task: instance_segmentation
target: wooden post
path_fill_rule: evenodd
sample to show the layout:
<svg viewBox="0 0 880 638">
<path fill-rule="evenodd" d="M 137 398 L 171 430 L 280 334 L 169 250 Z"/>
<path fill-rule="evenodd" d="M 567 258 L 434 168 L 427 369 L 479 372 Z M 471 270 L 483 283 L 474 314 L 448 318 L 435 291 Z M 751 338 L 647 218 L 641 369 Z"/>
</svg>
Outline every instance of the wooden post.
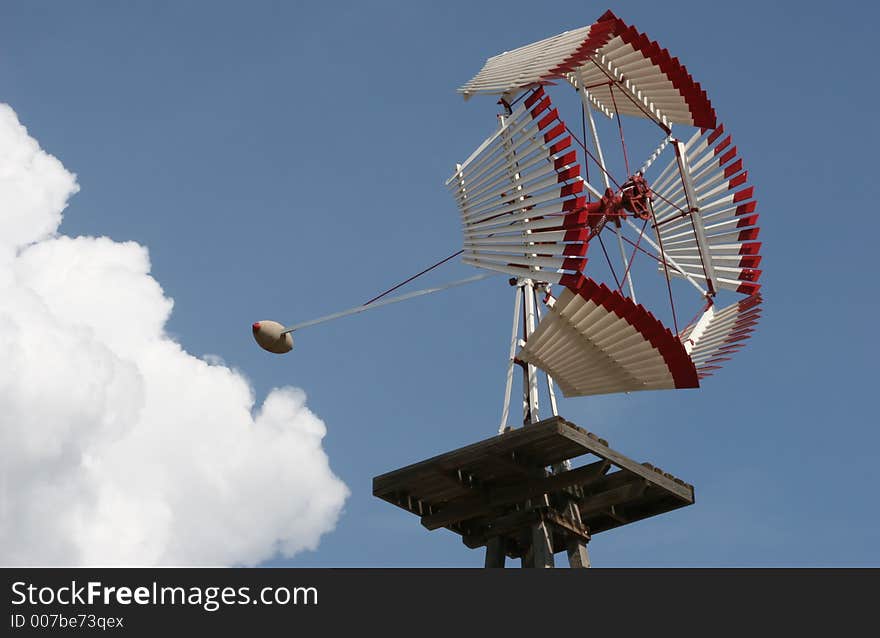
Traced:
<svg viewBox="0 0 880 638">
<path fill-rule="evenodd" d="M 570 568 L 587 568 L 591 567 L 588 551 L 585 543 L 580 539 L 569 537 L 567 540 L 567 551 Z"/>
<path fill-rule="evenodd" d="M 504 568 L 506 559 L 504 548 L 503 536 L 496 536 L 488 540 L 486 547 L 486 552 L 484 568 Z"/>
<path fill-rule="evenodd" d="M 567 536 L 566 545 L 570 568 L 589 568 L 591 565 L 587 548 L 586 543 L 583 539 L 572 536 Z M 573 502 L 569 502 L 568 507 L 568 513 L 573 522 L 580 524 L 582 523 L 579 509 Z"/>
<path fill-rule="evenodd" d="M 553 568 L 555 565 L 553 552 L 547 523 L 542 520 L 532 526 L 532 544 L 531 548 L 532 560 L 530 567 L 541 568 Z"/>
</svg>

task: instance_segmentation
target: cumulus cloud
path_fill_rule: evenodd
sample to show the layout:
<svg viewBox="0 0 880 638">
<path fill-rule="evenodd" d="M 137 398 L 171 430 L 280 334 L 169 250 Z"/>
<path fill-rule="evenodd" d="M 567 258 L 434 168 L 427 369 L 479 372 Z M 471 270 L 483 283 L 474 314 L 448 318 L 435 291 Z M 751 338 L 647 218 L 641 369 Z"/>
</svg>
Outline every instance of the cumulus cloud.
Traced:
<svg viewBox="0 0 880 638">
<path fill-rule="evenodd" d="M 55 564 L 212 565 L 255 564 L 279 553 L 288 556 L 317 546 L 321 535 L 333 529 L 349 490 L 332 472 L 321 442 L 327 430 L 321 420 L 307 409 L 304 392 L 294 388 L 274 389 L 258 409 L 248 380 L 214 356 L 201 359 L 189 354 L 163 331 L 174 304 L 150 275 L 149 254 L 142 245 L 99 237 L 70 237 L 56 234 L 68 199 L 78 190 L 75 176 L 31 138 L 10 107 L 0 104 L 0 451 L 0 564 Z"/>
</svg>

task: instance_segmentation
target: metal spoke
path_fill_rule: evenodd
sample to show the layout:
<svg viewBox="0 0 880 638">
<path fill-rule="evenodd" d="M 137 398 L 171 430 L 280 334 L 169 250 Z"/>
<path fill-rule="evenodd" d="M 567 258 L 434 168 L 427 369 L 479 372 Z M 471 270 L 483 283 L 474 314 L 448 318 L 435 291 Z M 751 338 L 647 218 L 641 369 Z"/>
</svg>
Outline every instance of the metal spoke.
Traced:
<svg viewBox="0 0 880 638">
<path fill-rule="evenodd" d="M 597 161 L 599 164 L 606 189 L 611 187 L 610 174 L 606 165 L 598 133 L 592 111 L 591 103 L 589 97 L 589 93 L 586 88 L 581 88 L 579 92 L 581 97 L 582 105 L 587 117 L 587 120 L 597 155 Z M 636 301 L 633 279 L 629 263 L 623 244 L 618 234 L 618 245 L 623 265 L 625 275 L 623 283 L 628 284 L 631 298 Z"/>
<path fill-rule="evenodd" d="M 668 265 L 672 267 L 677 271 L 699 291 L 702 297 L 707 294 L 707 290 L 702 286 L 677 263 L 675 259 L 661 251 L 659 245 L 655 242 L 645 233 L 643 241 L 653 248 L 659 254 L 664 258 Z M 642 230 L 629 219 L 625 219 L 626 224 L 636 233 L 640 233 Z"/>
</svg>

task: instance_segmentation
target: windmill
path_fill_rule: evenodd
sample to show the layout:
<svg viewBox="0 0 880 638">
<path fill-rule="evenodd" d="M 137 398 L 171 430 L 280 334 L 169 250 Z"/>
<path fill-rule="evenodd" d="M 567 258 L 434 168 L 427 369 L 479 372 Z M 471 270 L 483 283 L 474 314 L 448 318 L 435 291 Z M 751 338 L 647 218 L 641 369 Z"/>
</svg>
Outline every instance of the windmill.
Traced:
<svg viewBox="0 0 880 638">
<path fill-rule="evenodd" d="M 448 528 L 472 548 L 486 547 L 486 567 L 504 566 L 506 557 L 521 558 L 523 566 L 549 567 L 564 550 L 572 567 L 590 566 L 586 547 L 592 535 L 694 503 L 693 486 L 647 463 L 639 463 L 610 448 L 607 442 L 558 416 L 556 387 L 566 398 L 637 391 L 695 389 L 745 344 L 761 314 L 759 229 L 753 190 L 738 152 L 704 92 L 676 57 L 609 11 L 592 24 L 491 57 L 477 75 L 459 89 L 466 100 L 487 94 L 498 101 L 497 128 L 456 168 L 446 183 L 460 214 L 464 241 L 461 250 L 403 282 L 408 282 L 460 254 L 463 262 L 484 272 L 467 279 L 394 297 L 385 297 L 402 283 L 363 305 L 289 327 L 265 320 L 253 324 L 255 340 L 270 352 L 285 353 L 293 347 L 292 333 L 305 327 L 497 275 L 505 275 L 515 294 L 509 356 L 502 413 L 496 436 L 374 478 L 374 495 L 418 515 L 427 529 Z M 623 122 L 642 121 L 656 138 L 640 164 L 631 166 Z M 600 140 L 597 116 L 616 122 L 625 173 L 616 175 L 607 160 L 609 144 Z M 556 99 L 566 89 L 577 96 L 581 134 L 562 117 Z M 510 418 L 515 368 L 522 369 L 522 428 Z M 666 298 L 665 321 L 636 301 L 644 293 L 650 299 Z M 652 276 L 634 281 L 636 259 L 652 264 Z M 678 314 L 690 304 L 698 309 L 692 320 L 680 326 Z M 603 256 L 611 277 L 605 283 L 595 277 Z M 542 393 L 549 403 L 549 418 L 540 419 Z M 575 468 L 572 459 L 590 461 Z"/>
</svg>

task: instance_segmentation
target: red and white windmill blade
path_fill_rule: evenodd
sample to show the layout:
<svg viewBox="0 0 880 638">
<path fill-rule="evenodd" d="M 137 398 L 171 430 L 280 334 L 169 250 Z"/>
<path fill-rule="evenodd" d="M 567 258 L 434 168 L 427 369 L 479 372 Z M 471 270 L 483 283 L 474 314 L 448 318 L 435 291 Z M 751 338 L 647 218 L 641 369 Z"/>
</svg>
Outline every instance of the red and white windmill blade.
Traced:
<svg viewBox="0 0 880 638">
<path fill-rule="evenodd" d="M 705 93 L 679 61 L 645 35 L 607 11 L 592 25 L 566 32 L 490 58 L 475 77 L 459 89 L 466 99 L 477 93 L 506 94 L 561 79 L 567 81 L 577 88 L 587 88 L 594 107 L 610 116 L 615 113 L 653 119 L 667 126 L 673 123 L 713 129 L 716 125 L 716 115 Z M 613 91 L 623 91 L 629 96 L 625 99 L 614 98 Z"/>
</svg>

